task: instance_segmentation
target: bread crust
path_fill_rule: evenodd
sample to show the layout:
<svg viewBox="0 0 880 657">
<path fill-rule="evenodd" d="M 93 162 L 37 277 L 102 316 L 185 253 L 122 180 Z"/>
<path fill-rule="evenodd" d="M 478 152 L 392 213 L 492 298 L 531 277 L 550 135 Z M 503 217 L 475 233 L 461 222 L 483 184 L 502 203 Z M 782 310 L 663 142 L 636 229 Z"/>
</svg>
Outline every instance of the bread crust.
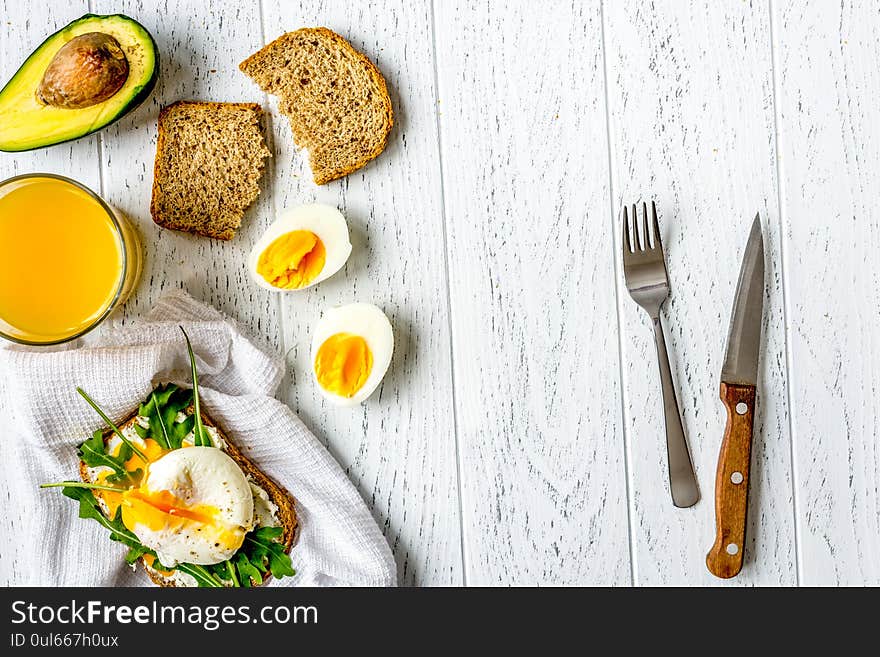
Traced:
<svg viewBox="0 0 880 657">
<path fill-rule="evenodd" d="M 196 228 L 173 226 L 162 217 L 158 203 L 158 199 L 162 192 L 160 182 L 160 163 L 166 146 L 167 136 L 167 131 L 165 127 L 165 119 L 170 112 L 179 107 L 184 106 L 202 109 L 213 109 L 219 106 L 228 107 L 235 107 L 256 112 L 262 115 L 262 107 L 256 103 L 235 103 L 179 100 L 165 107 L 160 111 L 158 119 L 156 154 L 154 159 L 153 182 L 151 193 L 150 213 L 154 223 L 166 229 L 179 231 L 225 241 L 231 240 L 235 235 L 235 230 L 230 230 L 223 232 L 214 232 L 200 231 Z"/>
<path fill-rule="evenodd" d="M 283 529 L 282 542 L 285 548 L 285 552 L 289 554 L 298 535 L 299 526 L 295 508 L 296 501 L 293 496 L 259 469 L 209 416 L 202 412 L 201 416 L 204 424 L 214 428 L 227 445 L 225 451 L 254 483 L 267 492 L 270 499 L 278 508 L 278 518 Z M 142 558 L 138 559 L 144 570 L 154 584 L 164 587 L 177 587 L 174 582 L 148 566 Z M 79 468 L 81 480 L 86 483 L 91 483 L 87 465 L 81 461 Z M 136 411 L 119 425 L 120 431 L 135 423 L 138 415 Z M 113 431 L 108 429 L 102 434 L 105 446 L 113 436 Z M 191 405 L 186 412 L 191 415 L 194 411 Z M 264 580 L 264 585 L 270 578 L 270 574 Z"/>
<path fill-rule="evenodd" d="M 375 64 L 364 54 L 356 49 L 343 37 L 326 27 L 316 27 L 314 28 L 302 28 L 285 34 L 277 38 L 247 58 L 239 64 L 240 70 L 250 77 L 247 69 L 256 63 L 264 54 L 297 35 L 306 34 L 317 34 L 331 41 L 337 48 L 347 51 L 363 64 L 368 74 L 381 90 L 381 101 L 383 106 L 384 126 L 384 133 L 373 149 L 367 154 L 350 165 L 340 167 L 323 175 L 313 170 L 313 179 L 316 184 L 322 185 L 345 176 L 361 168 L 382 153 L 387 146 L 388 136 L 394 123 L 393 118 L 393 110 L 385 79 Z"/>
</svg>

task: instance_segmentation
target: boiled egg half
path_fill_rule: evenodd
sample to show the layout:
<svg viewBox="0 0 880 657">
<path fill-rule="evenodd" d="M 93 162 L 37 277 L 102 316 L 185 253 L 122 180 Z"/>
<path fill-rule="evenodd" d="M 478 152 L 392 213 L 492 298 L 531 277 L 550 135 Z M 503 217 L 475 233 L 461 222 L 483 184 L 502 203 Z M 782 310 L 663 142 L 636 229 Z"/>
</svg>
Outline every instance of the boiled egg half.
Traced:
<svg viewBox="0 0 880 657">
<path fill-rule="evenodd" d="M 248 267 L 252 277 L 258 285 L 267 289 L 284 291 L 304 289 L 325 280 L 344 266 L 352 250 L 346 220 L 339 210 L 331 206 L 320 204 L 308 204 L 284 211 L 258 240 L 249 257 Z"/>
<path fill-rule="evenodd" d="M 182 563 L 207 565 L 219 563 L 233 556 L 243 543 L 246 533 L 254 527 L 254 503 L 252 490 L 243 472 L 231 457 L 218 448 L 200 446 L 176 449 L 149 463 L 147 474 L 141 485 L 125 492 L 121 503 L 123 523 L 136 535 L 145 546 L 154 550 L 161 564 L 169 568 Z"/>
<path fill-rule="evenodd" d="M 353 303 L 328 310 L 318 322 L 313 335 L 311 358 L 313 374 L 322 394 L 333 403 L 345 406 L 355 405 L 367 399 L 378 386 L 390 365 L 394 343 L 391 324 L 383 311 L 374 305 L 366 303 Z"/>
</svg>

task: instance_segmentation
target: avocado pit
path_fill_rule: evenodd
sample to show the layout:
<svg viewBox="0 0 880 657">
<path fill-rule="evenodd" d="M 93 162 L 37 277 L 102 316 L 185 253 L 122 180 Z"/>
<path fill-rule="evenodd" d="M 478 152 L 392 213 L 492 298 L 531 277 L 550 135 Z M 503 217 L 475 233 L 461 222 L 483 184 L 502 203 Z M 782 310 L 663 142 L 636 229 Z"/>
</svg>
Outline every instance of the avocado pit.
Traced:
<svg viewBox="0 0 880 657">
<path fill-rule="evenodd" d="M 104 102 L 118 92 L 126 82 L 129 74 L 129 65 L 122 47 L 114 37 L 100 32 L 90 32 L 73 38 L 58 50 L 46 70 L 37 90 L 37 99 L 43 104 L 64 109 L 81 109 Z"/>
</svg>

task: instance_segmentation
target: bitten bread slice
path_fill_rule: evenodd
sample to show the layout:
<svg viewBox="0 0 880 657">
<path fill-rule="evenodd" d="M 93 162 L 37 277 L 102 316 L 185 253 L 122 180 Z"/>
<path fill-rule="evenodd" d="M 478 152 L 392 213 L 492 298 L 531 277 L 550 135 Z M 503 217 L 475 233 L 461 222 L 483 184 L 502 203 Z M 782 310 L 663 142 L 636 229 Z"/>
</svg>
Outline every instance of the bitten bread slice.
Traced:
<svg viewBox="0 0 880 657">
<path fill-rule="evenodd" d="M 297 536 L 298 521 L 295 509 L 295 500 L 291 494 L 272 480 L 247 458 L 229 438 L 206 414 L 201 413 L 204 424 L 217 430 L 219 436 L 225 443 L 224 451 L 237 463 L 247 478 L 268 494 L 270 500 L 277 508 L 277 518 L 283 529 L 281 541 L 285 548 L 285 552 L 289 553 Z M 140 562 L 154 584 L 165 587 L 178 587 L 179 585 L 173 575 L 167 575 L 151 567 L 141 557 Z M 80 476 L 83 482 L 93 483 L 89 468 L 84 462 L 80 462 Z M 118 427 L 123 431 L 137 421 L 137 412 Z M 103 436 L 105 447 L 114 434 L 111 430 L 106 430 Z M 195 411 L 191 405 L 185 412 L 190 415 Z"/>
<path fill-rule="evenodd" d="M 323 184 L 351 173 L 379 155 L 385 149 L 388 134 L 393 124 L 393 112 L 385 81 L 381 73 L 367 57 L 353 48 L 344 38 L 324 27 L 299 29 L 278 38 L 240 64 L 240 69 L 251 78 L 266 92 L 278 96 L 280 109 L 289 119 L 297 146 L 307 149 L 315 183 Z"/>
<path fill-rule="evenodd" d="M 262 109 L 258 104 L 179 101 L 163 109 L 159 117 L 151 212 L 154 222 L 166 228 L 189 232 L 224 240 L 230 240 L 240 226 L 243 214 L 259 195 L 259 182 L 264 166 L 264 160 L 271 155 L 265 146 L 261 126 Z"/>
</svg>

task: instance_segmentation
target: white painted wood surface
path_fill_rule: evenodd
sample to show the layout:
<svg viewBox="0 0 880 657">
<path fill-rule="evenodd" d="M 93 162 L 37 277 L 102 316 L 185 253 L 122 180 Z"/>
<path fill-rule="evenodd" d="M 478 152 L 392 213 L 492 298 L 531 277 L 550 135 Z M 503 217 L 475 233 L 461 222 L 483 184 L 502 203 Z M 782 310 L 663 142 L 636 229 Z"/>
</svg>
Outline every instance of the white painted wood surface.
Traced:
<svg viewBox="0 0 880 657">
<path fill-rule="evenodd" d="M 0 155 L 0 178 L 31 171 L 62 172 L 100 191 L 137 224 L 147 257 L 143 283 L 122 312 L 123 320 L 142 315 L 165 289 L 182 287 L 239 320 L 270 348 L 285 353 L 289 371 L 280 394 L 328 446 L 365 497 L 396 555 L 401 583 L 415 585 L 562 584 L 715 585 L 703 562 L 713 538 L 714 469 L 723 428 L 718 379 L 736 275 L 751 218 L 761 212 L 767 247 L 767 294 L 746 567 L 729 585 L 880 584 L 880 437 L 877 380 L 880 351 L 878 178 L 880 13 L 870 2 L 727 1 L 480 1 L 472 0 L 235 2 L 108 0 L 22 3 L 0 0 L 0 77 L 4 82 L 47 34 L 85 13 L 129 13 L 157 38 L 163 62 L 159 85 L 144 106 L 98 136 L 30 153 Z M 389 84 L 397 119 L 386 154 L 347 179 L 316 188 L 278 107 L 236 69 L 240 60 L 282 32 L 308 25 L 326 25 L 347 37 L 378 64 Z M 148 215 L 158 110 L 172 101 L 191 98 L 264 103 L 272 158 L 261 195 L 234 241 L 217 243 L 156 228 Z M 657 200 L 673 291 L 664 313 L 674 375 L 703 497 L 695 508 L 678 511 L 669 503 L 659 390 L 650 326 L 623 286 L 619 264 L 621 203 Z M 243 259 L 261 231 L 283 207 L 317 200 L 339 206 L 350 220 L 355 252 L 343 272 L 306 293 L 277 296 L 261 291 L 247 280 Z M 398 341 L 393 364 L 379 392 L 359 409 L 336 409 L 321 402 L 309 375 L 310 331 L 323 308 L 354 300 L 374 301 L 390 314 Z"/>
<path fill-rule="evenodd" d="M 613 242 L 611 235 L 600 6 L 596 3 L 564 2 L 550 12 L 522 12 L 520 2 L 437 3 L 441 141 L 443 157 L 464 534 L 467 581 L 473 584 L 630 583 L 623 439 L 621 423 Z"/>
<path fill-rule="evenodd" d="M 22 63 L 22 53 L 29 53 L 51 33 L 87 13 L 89 8 L 87 0 L 76 0 L 61 4 L 37 3 L 31 6 L 12 0 L 1 0 L 0 7 L 0 75 L 4 85 Z M 4 178 L 35 171 L 55 173 L 73 177 L 94 189 L 98 189 L 100 185 L 100 170 L 97 157 L 98 137 L 94 135 L 84 139 L 40 150 L 15 154 L 0 154 L 0 175 Z"/>
<path fill-rule="evenodd" d="M 303 157 L 294 149 L 288 121 L 279 115 L 273 99 L 275 168 L 271 184 L 276 210 L 316 201 L 338 206 L 346 216 L 352 233 L 353 253 L 343 271 L 307 292 L 283 296 L 282 325 L 289 375 L 283 397 L 328 446 L 367 500 L 397 556 L 400 583 L 454 585 L 463 582 L 443 219 L 437 133 L 430 3 L 426 1 L 396 0 L 378 5 L 306 1 L 263 4 L 267 41 L 304 25 L 324 25 L 350 38 L 354 46 L 370 54 L 386 78 L 395 112 L 395 124 L 384 154 L 358 172 L 320 188 L 315 186 Z M 388 375 L 369 403 L 355 409 L 334 407 L 321 397 L 311 377 L 310 346 L 312 329 L 323 309 L 355 301 L 370 301 L 386 311 L 395 331 L 395 352 Z"/>
<path fill-rule="evenodd" d="M 3 84 L 12 76 L 21 63 L 21 54 L 30 52 L 51 33 L 88 12 L 88 4 L 85 0 L 69 2 L 62 6 L 52 7 L 43 4 L 27 7 L 16 0 L 1 0 L 0 6 L 0 78 Z M 12 155 L 0 152 L 0 179 L 31 172 L 48 172 L 74 177 L 95 190 L 100 189 L 100 168 L 98 164 L 98 136 L 91 137 L 45 149 Z M 11 524 L 24 535 L 31 535 L 31 540 L 37 539 L 42 527 L 30 509 L 25 509 L 15 503 L 16 491 L 22 488 L 21 482 L 8 486 L 0 482 L 0 492 L 10 515 Z M 0 536 L 0 558 L 4 564 L 17 562 L 16 556 L 22 552 L 22 539 L 18 536 Z M 14 568 L 4 567 L 0 578 L 5 585 L 20 585 L 24 578 Z M 0 459 L 5 458 L 4 448 L 10 434 L 0 425 Z M 0 376 L 0 388 L 16 384 L 5 376 Z M 3 416 L 8 418 L 7 409 L 3 408 Z"/>
<path fill-rule="evenodd" d="M 877 42 L 880 7 L 870 2 L 817 3 L 807 11 L 800 2 L 777 2 L 773 17 L 777 48 L 781 196 L 789 311 L 796 507 L 799 536 L 799 567 L 803 585 L 880 585 L 880 389 L 880 276 L 878 270 L 880 247 L 880 106 L 877 101 L 880 84 L 880 47 Z"/>
<path fill-rule="evenodd" d="M 734 291 L 747 234 L 756 212 L 761 212 L 765 238 L 767 291 L 758 402 L 752 460 L 746 567 L 730 584 L 790 584 L 796 582 L 782 290 L 773 132 L 772 78 L 767 6 L 706 1 L 692 4 L 663 0 L 652 3 L 607 3 L 606 8 L 606 53 L 608 72 L 614 215 L 618 216 L 622 204 L 650 198 L 657 200 L 672 292 L 663 314 L 684 423 L 701 486 L 702 500 L 688 512 L 668 505 L 665 439 L 659 413 L 661 401 L 650 321 L 623 290 L 620 297 L 625 429 L 630 470 L 634 578 L 637 584 L 716 583 L 705 567 L 705 555 L 714 540 L 714 475 L 726 415 L 719 398 L 719 379 Z M 616 250 L 621 249 L 619 231 L 615 230 Z"/>
<path fill-rule="evenodd" d="M 238 63 L 263 45 L 260 8 L 257 4 L 232 2 L 191 3 L 186 0 L 169 0 L 158 5 L 140 0 L 92 0 L 92 10 L 98 14 L 124 13 L 142 22 L 156 40 L 160 55 L 161 74 L 154 93 L 138 110 L 100 134 L 102 187 L 105 198 L 136 224 L 143 242 L 145 257 L 142 283 L 125 307 L 124 317 L 142 315 L 164 291 L 180 287 L 242 321 L 258 338 L 272 348 L 280 349 L 282 344 L 278 318 L 279 298 L 251 283 L 244 265 L 251 246 L 273 219 L 271 189 L 264 184 L 258 201 L 249 209 L 235 240 L 222 242 L 159 228 L 150 218 L 150 207 L 158 116 L 160 109 L 177 100 L 210 100 L 234 102 L 262 102 L 263 96 L 238 69 Z"/>
</svg>

